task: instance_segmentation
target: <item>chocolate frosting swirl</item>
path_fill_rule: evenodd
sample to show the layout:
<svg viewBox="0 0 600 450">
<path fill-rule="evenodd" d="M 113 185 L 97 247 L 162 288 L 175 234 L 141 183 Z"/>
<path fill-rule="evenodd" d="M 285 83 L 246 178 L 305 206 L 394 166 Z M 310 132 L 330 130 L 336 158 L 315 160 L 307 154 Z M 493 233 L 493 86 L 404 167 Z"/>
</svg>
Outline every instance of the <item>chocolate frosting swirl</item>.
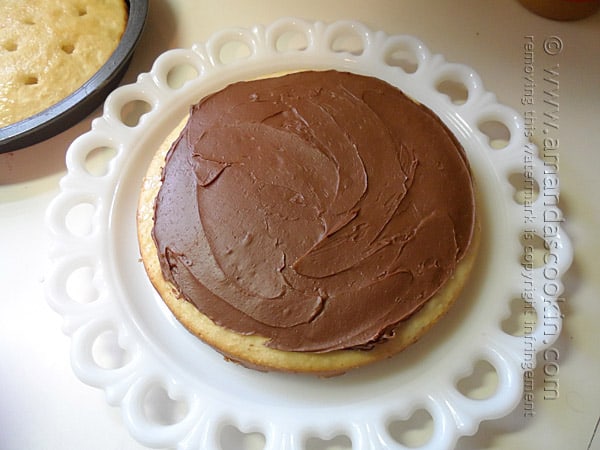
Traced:
<svg viewBox="0 0 600 450">
<path fill-rule="evenodd" d="M 242 334 L 257 334 L 268 338 L 267 346 L 283 350 L 323 352 L 351 348 L 367 349 L 391 336 L 394 328 L 431 298 L 452 274 L 470 244 L 475 217 L 474 194 L 469 168 L 463 149 L 435 114 L 387 83 L 374 78 L 334 71 L 297 73 L 280 77 L 233 84 L 193 106 L 188 124 L 167 155 L 162 185 L 156 200 L 153 234 L 164 278 L 175 285 L 183 297 L 219 325 Z"/>
</svg>

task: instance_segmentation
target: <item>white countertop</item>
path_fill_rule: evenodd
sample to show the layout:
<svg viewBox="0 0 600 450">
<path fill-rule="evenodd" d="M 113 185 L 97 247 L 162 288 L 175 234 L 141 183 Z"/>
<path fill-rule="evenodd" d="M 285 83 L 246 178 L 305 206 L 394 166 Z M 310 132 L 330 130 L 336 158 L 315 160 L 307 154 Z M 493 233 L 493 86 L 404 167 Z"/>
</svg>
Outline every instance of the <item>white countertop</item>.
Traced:
<svg viewBox="0 0 600 450">
<path fill-rule="evenodd" d="M 370 29 L 380 29 L 390 34 L 411 34 L 423 41 L 433 53 L 443 54 L 447 60 L 471 66 L 481 76 L 487 89 L 497 94 L 499 100 L 523 114 L 534 110 L 539 119 L 549 111 L 542 92 L 549 87 L 541 75 L 551 70 L 559 88 L 554 134 L 560 141 L 560 205 L 566 217 L 565 227 L 575 248 L 575 261 L 564 279 L 566 288 L 562 305 L 565 326 L 555 346 L 556 361 L 545 375 L 543 355 L 539 355 L 534 394 L 534 414 L 528 414 L 522 404 L 505 418 L 482 423 L 476 435 L 459 439 L 458 449 L 522 449 L 534 446 L 550 450 L 575 449 L 600 449 L 600 430 L 593 439 L 600 416 L 600 347 L 596 344 L 600 307 L 600 266 L 596 260 L 600 251 L 600 204 L 596 196 L 600 188 L 600 125 L 600 14 L 578 22 L 555 22 L 535 16 L 515 2 L 386 0 L 358 1 L 319 0 L 263 2 L 232 1 L 151 0 L 147 25 L 123 84 L 133 82 L 139 73 L 149 70 L 154 59 L 166 50 L 201 42 L 220 29 L 235 26 L 249 27 L 255 24 L 267 24 L 285 15 L 329 22 L 340 19 L 362 20 Z M 101 108 L 72 128 L 47 141 L 19 151 L 0 155 L 0 368 L 0 447 L 7 450 L 110 449 L 130 450 L 145 448 L 131 437 L 121 419 L 119 408 L 108 406 L 102 392 L 79 381 L 71 370 L 69 340 L 61 331 L 61 318 L 45 302 L 44 287 L 49 239 L 43 220 L 47 205 L 57 193 L 59 180 L 65 174 L 64 153 L 73 139 L 88 130 L 92 118 L 101 115 Z M 532 65 L 537 77 L 532 106 L 520 102 L 525 92 L 527 65 Z M 558 396 L 544 396 L 544 380 L 551 375 Z M 542 142 L 545 127 L 540 119 L 534 131 L 534 142 Z M 345 448 L 341 439 L 332 448 Z M 532 53 L 527 54 L 527 43 L 533 43 Z M 248 448 L 257 447 L 249 438 Z"/>
</svg>

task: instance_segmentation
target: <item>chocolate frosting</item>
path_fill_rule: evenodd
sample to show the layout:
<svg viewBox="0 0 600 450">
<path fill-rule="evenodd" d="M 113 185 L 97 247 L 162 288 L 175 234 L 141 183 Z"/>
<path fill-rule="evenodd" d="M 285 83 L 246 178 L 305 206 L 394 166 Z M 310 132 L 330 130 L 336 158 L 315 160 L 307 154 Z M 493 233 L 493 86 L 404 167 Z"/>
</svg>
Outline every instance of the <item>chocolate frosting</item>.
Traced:
<svg viewBox="0 0 600 450">
<path fill-rule="evenodd" d="M 167 154 L 162 186 L 156 199 L 154 237 L 164 278 L 175 285 L 183 297 L 219 325 L 242 334 L 256 334 L 268 338 L 267 345 L 280 350 L 323 352 L 342 349 L 367 349 L 393 335 L 393 329 L 430 299 L 453 273 L 469 245 L 474 227 L 474 193 L 468 164 L 462 147 L 435 114 L 380 79 L 335 71 L 296 73 L 280 77 L 233 84 L 193 106 L 188 124 Z"/>
</svg>

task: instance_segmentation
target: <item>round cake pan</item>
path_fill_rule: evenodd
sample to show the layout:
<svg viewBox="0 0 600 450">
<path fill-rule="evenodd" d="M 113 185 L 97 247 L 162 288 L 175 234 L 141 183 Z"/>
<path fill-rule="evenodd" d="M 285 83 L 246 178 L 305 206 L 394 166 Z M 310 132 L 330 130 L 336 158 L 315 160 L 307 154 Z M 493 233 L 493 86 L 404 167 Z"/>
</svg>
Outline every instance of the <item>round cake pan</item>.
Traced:
<svg viewBox="0 0 600 450">
<path fill-rule="evenodd" d="M 63 131 L 77 123 L 93 111 L 119 83 L 128 67 L 134 51 L 143 30 L 148 10 L 148 0 L 127 0 L 129 7 L 129 13 L 126 28 L 116 49 L 103 66 L 88 80 L 79 88 L 71 94 L 48 108 L 19 122 L 0 128 L 0 153 L 5 153 L 27 147 L 47 139 Z"/>
</svg>

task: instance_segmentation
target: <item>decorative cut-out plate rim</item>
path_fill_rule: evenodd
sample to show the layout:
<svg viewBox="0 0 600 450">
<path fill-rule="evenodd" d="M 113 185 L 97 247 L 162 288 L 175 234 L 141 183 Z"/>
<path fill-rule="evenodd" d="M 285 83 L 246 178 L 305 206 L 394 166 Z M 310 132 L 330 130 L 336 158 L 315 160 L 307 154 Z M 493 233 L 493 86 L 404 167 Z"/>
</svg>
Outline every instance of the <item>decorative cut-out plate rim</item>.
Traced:
<svg viewBox="0 0 600 450">
<path fill-rule="evenodd" d="M 72 337 L 71 359 L 75 373 L 85 383 L 104 389 L 109 403 L 121 406 L 126 427 L 138 441 L 151 447 L 220 448 L 219 435 L 226 425 L 264 434 L 266 449 L 300 450 L 310 436 L 325 439 L 347 434 L 354 449 L 407 448 L 390 431 L 391 423 L 408 419 L 416 410 L 425 409 L 432 419 L 432 430 L 420 449 L 451 449 L 461 436 L 474 434 L 482 420 L 500 418 L 513 410 L 521 399 L 524 364 L 523 338 L 502 331 L 501 322 L 509 313 L 509 301 L 524 294 L 521 236 L 525 230 L 543 237 L 544 204 L 539 197 L 527 205 L 537 219 L 526 227 L 523 223 L 523 205 L 514 200 L 515 187 L 507 179 L 523 172 L 523 148 L 533 154 L 532 182 L 541 187 L 543 171 L 535 149 L 524 139 L 522 118 L 484 89 L 479 76 L 467 66 L 446 62 L 442 56 L 431 54 L 422 42 L 411 36 L 386 34 L 354 21 L 313 22 L 295 18 L 283 18 L 266 26 L 224 29 L 191 48 L 171 50 L 159 56 L 150 72 L 139 76 L 136 83 L 116 89 L 106 100 L 103 116 L 93 121 L 92 129 L 74 141 L 67 153 L 67 173 L 62 180 L 60 192 L 50 205 L 46 217 L 53 244 L 46 292 L 49 304 L 64 317 L 64 331 Z M 479 194 L 485 243 L 479 276 L 468 289 L 472 298 L 458 311 L 415 345 L 391 360 L 332 379 L 318 379 L 289 374 L 258 373 L 229 363 L 187 333 L 167 312 L 146 278 L 138 255 L 135 228 L 135 205 L 147 163 L 159 143 L 195 101 L 231 82 L 286 71 L 331 68 L 375 76 L 395 85 L 436 112 L 461 141 L 470 160 Z M 472 399 L 460 393 L 456 386 L 480 359 L 491 364 L 498 376 L 494 394 L 482 399 Z M 147 395 L 154 386 L 161 386 L 171 398 L 185 405 L 185 414 L 165 424 L 148 417 Z M 554 305 L 563 288 L 558 275 L 554 295 L 541 298 L 546 263 L 526 270 L 535 288 L 529 303 L 541 323 L 545 304 Z M 94 341 L 107 330 L 115 333 L 115 344 L 129 356 L 114 367 L 102 367 L 94 357 Z M 556 271 L 562 275 L 573 258 L 570 243 L 558 223 L 553 239 Z M 89 268 L 92 300 L 85 304 L 68 287 L 70 278 L 79 268 Z M 93 151 L 106 147 L 115 150 L 103 174 L 91 174 L 86 165 Z M 553 335 L 545 335 L 542 325 L 531 332 L 533 354 L 554 344 L 562 322 L 557 316 Z M 502 149 L 496 149 L 481 130 L 486 122 L 501 123 L 510 134 Z M 123 124 L 122 113 L 130 102 L 146 102 L 150 109 L 134 124 Z M 81 204 L 89 207 L 89 229 L 79 232 L 70 228 L 70 216 Z M 456 100 L 440 91 L 440 83 L 447 80 L 462 85 L 467 98 Z M 188 80 L 175 86 L 171 78 L 173 69 L 184 66 L 192 70 Z M 246 50 L 227 58 L 226 46 L 235 42 Z"/>
</svg>

